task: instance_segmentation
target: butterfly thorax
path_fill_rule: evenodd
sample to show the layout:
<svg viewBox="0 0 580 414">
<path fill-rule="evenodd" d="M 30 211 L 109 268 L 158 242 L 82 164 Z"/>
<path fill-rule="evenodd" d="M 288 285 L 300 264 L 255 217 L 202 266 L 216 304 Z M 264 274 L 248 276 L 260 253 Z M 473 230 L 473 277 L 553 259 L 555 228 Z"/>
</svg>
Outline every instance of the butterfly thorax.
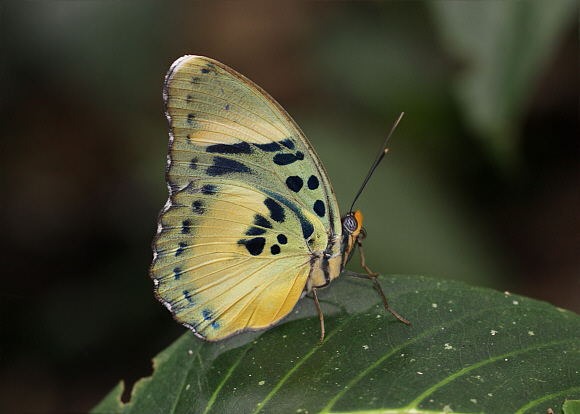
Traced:
<svg viewBox="0 0 580 414">
<path fill-rule="evenodd" d="M 329 235 L 327 247 L 324 252 L 313 252 L 311 262 L 311 271 L 303 294 L 309 292 L 314 288 L 325 288 L 335 278 L 339 276 L 346 264 L 353 255 L 357 240 L 362 239 L 366 236 L 366 232 L 362 226 L 362 213 L 358 210 L 353 213 L 349 213 L 342 218 L 342 235 Z"/>
<path fill-rule="evenodd" d="M 322 288 L 328 286 L 329 283 L 341 273 L 343 266 L 341 246 L 341 235 L 329 235 L 326 249 L 321 252 L 313 252 L 311 258 L 311 270 L 306 285 L 305 284 L 303 295 L 309 292 L 314 288 Z"/>
</svg>

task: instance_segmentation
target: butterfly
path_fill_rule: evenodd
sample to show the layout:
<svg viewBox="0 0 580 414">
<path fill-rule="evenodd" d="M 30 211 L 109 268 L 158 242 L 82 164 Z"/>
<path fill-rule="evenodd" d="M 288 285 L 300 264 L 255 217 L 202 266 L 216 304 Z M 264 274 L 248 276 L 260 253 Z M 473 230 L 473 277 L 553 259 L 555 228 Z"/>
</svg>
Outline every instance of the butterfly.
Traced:
<svg viewBox="0 0 580 414">
<path fill-rule="evenodd" d="M 390 308 L 374 273 L 366 266 L 361 243 L 365 236 L 361 212 L 351 210 L 341 219 L 336 198 L 325 169 L 305 135 L 284 109 L 259 86 L 222 63 L 206 57 L 182 56 L 173 63 L 166 76 L 163 93 L 166 116 L 169 122 L 169 149 L 166 172 L 169 198 L 159 216 L 158 229 L 153 244 L 154 257 L 150 270 L 157 298 L 170 310 L 176 320 L 192 330 L 198 337 L 211 341 L 221 340 L 242 331 L 263 329 L 277 323 L 291 312 L 299 299 L 309 292 L 313 293 L 321 324 L 321 344 L 325 335 L 324 320 L 316 292 L 340 275 L 357 246 L 368 275 L 354 274 L 374 281 L 386 308 L 400 320 L 409 323 Z M 354 201 L 386 152 L 386 140 Z"/>
</svg>

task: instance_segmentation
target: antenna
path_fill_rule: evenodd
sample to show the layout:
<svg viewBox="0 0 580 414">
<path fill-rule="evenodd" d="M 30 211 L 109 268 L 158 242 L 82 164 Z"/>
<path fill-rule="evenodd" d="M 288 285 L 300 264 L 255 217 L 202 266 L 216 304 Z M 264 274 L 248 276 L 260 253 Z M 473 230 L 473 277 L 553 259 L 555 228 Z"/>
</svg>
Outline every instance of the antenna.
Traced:
<svg viewBox="0 0 580 414">
<path fill-rule="evenodd" d="M 349 212 L 352 212 L 355 203 L 360 195 L 377 167 L 384 157 L 388 150 L 386 146 L 390 138 L 405 112 L 402 112 L 392 127 L 380 150 L 371 167 L 368 173 L 356 195 L 353 201 Z"/>
</svg>

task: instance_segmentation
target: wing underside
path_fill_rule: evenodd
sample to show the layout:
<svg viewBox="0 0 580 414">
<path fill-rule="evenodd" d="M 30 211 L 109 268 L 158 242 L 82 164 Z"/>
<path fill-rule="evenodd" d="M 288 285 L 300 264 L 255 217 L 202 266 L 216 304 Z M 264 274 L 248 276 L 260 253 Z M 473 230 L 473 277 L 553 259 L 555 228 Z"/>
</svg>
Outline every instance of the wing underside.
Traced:
<svg viewBox="0 0 580 414">
<path fill-rule="evenodd" d="M 176 319 L 205 339 L 218 340 L 245 329 L 260 329 L 276 323 L 291 311 L 302 293 L 311 272 L 313 257 L 320 256 L 328 244 L 328 237 L 340 239 L 340 219 L 335 197 L 321 162 L 300 130 L 283 109 L 259 87 L 222 64 L 207 58 L 188 56 L 176 61 L 167 75 L 164 93 L 166 111 L 170 126 L 170 138 L 167 173 L 170 197 L 160 216 L 157 235 L 153 245 L 155 254 L 151 270 L 158 298 L 170 309 Z"/>
</svg>

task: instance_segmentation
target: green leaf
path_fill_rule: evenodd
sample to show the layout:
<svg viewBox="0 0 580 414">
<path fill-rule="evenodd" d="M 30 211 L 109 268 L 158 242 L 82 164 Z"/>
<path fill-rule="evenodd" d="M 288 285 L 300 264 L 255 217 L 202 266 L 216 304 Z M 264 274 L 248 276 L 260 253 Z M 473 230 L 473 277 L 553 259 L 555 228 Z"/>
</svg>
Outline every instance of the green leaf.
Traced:
<svg viewBox="0 0 580 414">
<path fill-rule="evenodd" d="M 574 0 L 559 0 L 547 2 L 429 2 L 443 45 L 463 66 L 456 83 L 456 93 L 468 125 L 477 133 L 485 147 L 499 165 L 510 166 L 518 152 L 521 119 L 548 63 L 552 60 L 564 34 L 578 21 L 578 2 Z"/>
<path fill-rule="evenodd" d="M 528 298 L 453 282 L 414 276 L 379 277 L 380 282 L 392 307 L 414 323 L 408 327 L 385 311 L 378 294 L 369 281 L 342 276 L 319 294 L 325 316 L 327 335 L 322 346 L 318 347 L 319 323 L 314 304 L 310 298 L 302 299 L 286 322 L 265 331 L 245 333 L 217 343 L 204 342 L 188 332 L 155 358 L 153 376 L 141 380 L 135 385 L 130 404 L 120 403 L 122 385 L 118 386 L 92 411 L 124 413 L 223 413 L 282 412 L 286 413 L 345 412 L 436 412 L 543 413 L 561 406 L 567 400 L 580 399 L 580 316 Z"/>
<path fill-rule="evenodd" d="M 580 414 L 580 400 L 570 400 L 565 402 L 562 408 L 563 413 L 566 414 Z"/>
</svg>

